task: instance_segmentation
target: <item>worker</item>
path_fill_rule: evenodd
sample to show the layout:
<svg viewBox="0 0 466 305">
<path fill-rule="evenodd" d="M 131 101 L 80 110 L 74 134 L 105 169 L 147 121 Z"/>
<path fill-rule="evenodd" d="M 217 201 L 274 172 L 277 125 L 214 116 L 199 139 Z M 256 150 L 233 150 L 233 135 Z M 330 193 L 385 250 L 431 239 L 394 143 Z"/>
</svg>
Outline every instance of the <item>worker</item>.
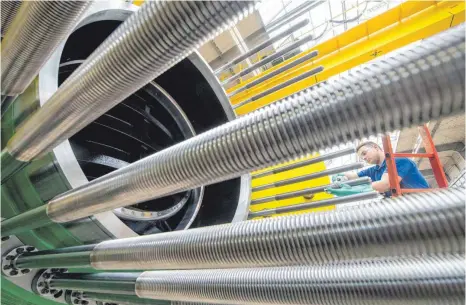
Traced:
<svg viewBox="0 0 466 305">
<path fill-rule="evenodd" d="M 371 140 L 358 145 L 356 149 L 357 154 L 366 162 L 375 166 L 356 172 L 350 172 L 337 175 L 331 178 L 333 182 L 340 181 L 344 184 L 344 180 L 350 180 L 362 177 L 370 177 L 372 181 L 371 188 L 353 187 L 346 186 L 343 188 L 329 188 L 327 191 L 336 195 L 339 195 L 364 192 L 373 189 L 390 197 L 390 186 L 385 157 L 385 154 L 381 147 Z M 397 178 L 400 188 L 413 189 L 420 189 L 429 188 L 427 181 L 420 172 L 415 163 L 410 159 L 402 157 L 403 158 L 395 158 L 395 161 L 398 174 Z"/>
</svg>

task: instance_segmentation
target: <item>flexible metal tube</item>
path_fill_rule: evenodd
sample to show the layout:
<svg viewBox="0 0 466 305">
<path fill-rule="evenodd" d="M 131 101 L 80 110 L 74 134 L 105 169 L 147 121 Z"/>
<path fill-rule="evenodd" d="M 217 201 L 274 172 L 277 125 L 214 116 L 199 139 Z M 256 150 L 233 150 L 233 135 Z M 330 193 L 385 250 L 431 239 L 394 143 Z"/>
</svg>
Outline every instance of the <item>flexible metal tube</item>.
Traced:
<svg viewBox="0 0 466 305">
<path fill-rule="evenodd" d="M 464 24 L 427 39 L 423 43 L 409 46 L 352 71 L 351 75 L 332 78 L 329 82 L 309 89 L 289 97 L 284 100 L 242 117 L 173 146 L 52 199 L 47 205 L 47 215 L 53 222 L 67 222 L 119 207 L 130 205 L 205 185 L 223 181 L 345 142 L 393 130 L 398 130 L 424 122 L 464 111 L 465 104 L 464 75 L 465 52 L 464 43 Z M 9 220 L 10 228 L 14 228 L 15 216 Z"/>
<path fill-rule="evenodd" d="M 437 192 L 411 195 L 387 201 L 369 203 L 347 209 L 280 217 L 197 229 L 103 242 L 97 245 L 91 253 L 91 264 L 95 269 L 110 270 L 124 269 L 129 270 L 223 268 L 252 267 L 296 265 L 379 256 L 420 254 L 425 253 L 455 253 L 464 251 L 464 191 L 456 190 L 446 190 Z"/>
<path fill-rule="evenodd" d="M 388 200 L 366 203 L 345 209 L 272 218 L 158 234 L 102 242 L 95 246 L 89 256 L 93 268 L 103 270 L 134 270 L 262 267 L 273 266 L 298 265 L 383 256 L 410 255 L 441 253 L 464 253 L 465 225 L 465 190 L 452 189 L 426 193 L 419 193 Z M 49 259 L 47 266 L 42 259 L 39 265 L 43 268 L 60 268 L 69 267 L 62 258 L 59 265 L 55 260 Z M 33 264 L 34 256 L 45 257 L 48 252 L 39 251 L 28 254 L 28 260 Z M 65 249 L 54 250 L 54 255 L 64 257 L 71 252 Z M 27 266 L 35 269 L 34 265 Z"/>
<path fill-rule="evenodd" d="M 15 17 L 8 27 L 9 29 L 2 41 L 1 56 L 2 61 L 1 70 L 1 89 L 2 95 L 14 96 L 23 92 L 35 77 L 43 65 L 52 54 L 54 49 L 62 42 L 72 30 L 88 7 L 93 1 L 24 1 L 20 6 L 18 11 Z"/>
<path fill-rule="evenodd" d="M 275 42 L 291 34 L 301 28 L 305 26 L 309 23 L 309 19 L 305 19 L 291 27 L 274 36 L 253 48 L 247 52 L 237 57 L 225 65 L 217 69 L 214 73 L 217 74 L 239 63 L 254 54 L 267 47 L 271 45 Z"/>
<path fill-rule="evenodd" d="M 260 204 L 268 202 L 281 200 L 299 197 L 306 195 L 310 195 L 318 193 L 323 192 L 328 188 L 334 187 L 338 187 L 340 183 L 332 183 L 330 184 L 324 185 L 316 187 L 304 189 L 296 191 L 289 192 L 255 199 L 251 201 L 251 205 Z M 343 183 L 352 186 L 372 183 L 370 177 L 362 177 L 364 178 L 353 179 L 355 180 L 346 181 Z"/>
<path fill-rule="evenodd" d="M 56 146 L 67 139 L 117 104 L 186 57 L 202 44 L 252 11 L 255 2 L 247 1 L 146 1 L 138 11 L 133 14 L 108 37 L 74 72 L 60 87 L 44 106 L 20 127 L 5 148 L 16 159 L 26 162 L 52 150 Z"/>
<path fill-rule="evenodd" d="M 240 269 L 154 271 L 145 272 L 138 277 L 136 284 L 136 293 L 139 297 L 146 298 L 180 301 L 265 305 L 276 304 L 319 304 L 324 305 L 347 304 L 459 304 L 464 304 L 465 279 L 464 256 L 436 256 L 428 257 L 383 258 L 334 264 L 312 265 L 289 267 Z"/>
<path fill-rule="evenodd" d="M 310 180 L 316 179 L 322 177 L 344 172 L 357 169 L 364 167 L 364 163 L 351 163 L 353 164 L 344 165 L 337 167 L 310 174 L 300 176 L 282 180 L 276 181 L 271 183 L 258 186 L 252 188 L 252 192 L 256 192 L 273 188 L 297 183 Z"/>
<path fill-rule="evenodd" d="M 275 53 L 255 63 L 249 67 L 234 75 L 222 82 L 222 85 L 225 85 L 239 78 L 248 74 L 257 69 L 290 52 L 308 42 L 312 40 L 313 36 L 310 34 L 306 36 L 284 48 L 279 50 Z"/>
<path fill-rule="evenodd" d="M 269 175 L 276 174 L 290 170 L 313 164 L 332 159 L 350 154 L 356 153 L 355 149 L 351 147 L 352 148 L 347 148 L 339 151 L 333 152 L 315 157 L 310 159 L 283 166 L 255 174 L 250 176 L 254 179 L 262 177 Z"/>
<path fill-rule="evenodd" d="M 1 36 L 3 37 L 6 33 L 10 25 L 17 13 L 21 4 L 22 4 L 22 1 L 16 0 L 18 1 L 0 1 L 1 24 Z"/>
<path fill-rule="evenodd" d="M 352 202 L 374 199 L 380 196 L 378 192 L 372 191 L 368 192 L 326 199 L 314 201 L 310 201 L 277 208 L 265 209 L 258 211 L 249 213 L 248 217 L 249 219 L 257 217 L 266 216 L 270 216 L 276 214 L 292 212 L 301 211 L 306 209 L 317 208 L 332 205 L 342 204 Z"/>
</svg>

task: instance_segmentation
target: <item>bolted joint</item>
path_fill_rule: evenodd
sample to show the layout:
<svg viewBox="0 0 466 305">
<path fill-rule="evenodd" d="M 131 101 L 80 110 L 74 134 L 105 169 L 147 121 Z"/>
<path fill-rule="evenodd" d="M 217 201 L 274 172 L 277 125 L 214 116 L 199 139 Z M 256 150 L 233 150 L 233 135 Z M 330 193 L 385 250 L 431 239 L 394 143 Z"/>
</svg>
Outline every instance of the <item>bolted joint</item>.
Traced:
<svg viewBox="0 0 466 305">
<path fill-rule="evenodd" d="M 50 281 L 55 275 L 62 274 L 62 269 L 56 268 L 51 269 L 40 269 L 34 277 L 31 284 L 31 289 L 37 294 L 44 297 L 52 298 L 56 299 L 62 296 L 64 292 L 60 289 L 55 288 L 50 285 Z"/>
<path fill-rule="evenodd" d="M 35 247 L 24 245 L 12 249 L 2 257 L 1 267 L 3 276 L 4 275 L 7 277 L 18 277 L 30 273 L 31 269 L 29 268 L 17 268 L 16 263 L 17 259 L 23 254 L 38 251 Z"/>
</svg>

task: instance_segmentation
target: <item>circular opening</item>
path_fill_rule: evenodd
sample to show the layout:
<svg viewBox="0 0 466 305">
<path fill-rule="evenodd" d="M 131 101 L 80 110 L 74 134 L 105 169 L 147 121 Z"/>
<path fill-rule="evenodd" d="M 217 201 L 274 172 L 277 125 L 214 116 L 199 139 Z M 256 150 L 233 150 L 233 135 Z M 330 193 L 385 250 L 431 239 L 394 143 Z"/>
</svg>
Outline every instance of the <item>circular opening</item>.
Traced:
<svg viewBox="0 0 466 305">
<path fill-rule="evenodd" d="M 183 60 L 149 84 L 126 99 L 70 138 L 69 142 L 81 169 L 88 181 L 95 179 L 197 134 L 215 127 L 228 121 L 234 115 L 224 92 L 203 60 L 196 53 Z M 140 203 L 130 207 L 117 209 L 113 212 L 124 223 L 138 234 L 148 234 L 230 222 L 235 217 L 241 192 L 242 197 L 248 197 L 249 192 L 241 189 L 250 187 L 241 183 L 241 177 L 231 180 L 165 197 Z M 121 21 L 111 20 L 94 20 L 78 28 L 70 36 L 64 45 L 59 64 L 58 85 L 64 82 L 79 65 L 117 28 Z"/>
<path fill-rule="evenodd" d="M 184 112 L 168 94 L 155 83 L 151 83 L 135 93 L 100 117 L 68 140 L 82 170 L 88 181 L 91 181 L 195 135 L 194 130 Z M 185 215 L 187 211 L 196 210 L 187 208 L 192 205 L 197 206 L 201 199 L 202 189 L 196 189 L 165 197 L 136 204 L 130 207 L 116 209 L 114 213 L 133 230 L 140 234 L 145 234 L 176 229 L 183 216 L 190 217 L 195 215 Z M 65 44 L 60 61 L 59 70 L 59 85 L 65 81 L 74 71 L 119 25 L 120 21 L 104 21 L 92 22 L 74 31 Z"/>
</svg>

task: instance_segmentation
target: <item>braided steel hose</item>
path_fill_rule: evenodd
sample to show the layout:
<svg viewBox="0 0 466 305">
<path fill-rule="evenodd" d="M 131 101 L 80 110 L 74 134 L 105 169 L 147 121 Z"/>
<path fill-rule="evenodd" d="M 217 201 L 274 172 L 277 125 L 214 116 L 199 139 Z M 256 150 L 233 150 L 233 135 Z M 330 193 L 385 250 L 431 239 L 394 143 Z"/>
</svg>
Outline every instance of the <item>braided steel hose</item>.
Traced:
<svg viewBox="0 0 466 305">
<path fill-rule="evenodd" d="M 108 37 L 74 72 L 60 87 L 41 109 L 25 122 L 8 143 L 6 149 L 17 160 L 27 162 L 42 154 L 48 152 L 120 102 L 186 57 L 206 41 L 212 38 L 250 12 L 254 6 L 253 1 L 146 1 L 140 9 L 133 14 Z"/>
<path fill-rule="evenodd" d="M 136 293 L 138 297 L 178 301 L 266 305 L 273 304 L 317 304 L 321 305 L 364 304 L 464 304 L 465 279 L 464 256 L 448 256 L 423 257 L 385 258 L 342 263 L 306 266 L 268 268 L 160 271 L 143 272 L 136 282 Z"/>
<path fill-rule="evenodd" d="M 1 56 L 2 63 L 1 68 L 1 85 L 2 95 L 13 96 L 22 93 L 36 76 L 42 66 L 52 54 L 54 50 L 69 34 L 93 1 L 24 1 L 20 7 L 15 17 L 9 26 L 9 30 L 2 41 Z M 3 26 L 3 11 L 2 13 L 2 28 Z M 2 9 L 4 4 L 2 0 Z"/>
<path fill-rule="evenodd" d="M 389 201 L 385 200 L 361 205 L 348 209 L 256 220 L 224 225 L 124 239 L 106 241 L 95 246 L 91 253 L 91 264 L 95 269 L 110 270 L 127 269 L 125 270 L 227 268 L 296 265 L 391 255 L 413 255 L 427 253 L 464 253 L 465 201 L 464 190 L 443 190 L 438 192 L 416 194 L 400 197 Z"/>
<path fill-rule="evenodd" d="M 0 1 L 1 23 L 1 36 L 3 37 L 6 33 L 11 23 L 16 15 L 19 8 L 22 3 L 22 1 L 18 0 L 11 1 L 3 0 L 5 1 Z"/>
</svg>

